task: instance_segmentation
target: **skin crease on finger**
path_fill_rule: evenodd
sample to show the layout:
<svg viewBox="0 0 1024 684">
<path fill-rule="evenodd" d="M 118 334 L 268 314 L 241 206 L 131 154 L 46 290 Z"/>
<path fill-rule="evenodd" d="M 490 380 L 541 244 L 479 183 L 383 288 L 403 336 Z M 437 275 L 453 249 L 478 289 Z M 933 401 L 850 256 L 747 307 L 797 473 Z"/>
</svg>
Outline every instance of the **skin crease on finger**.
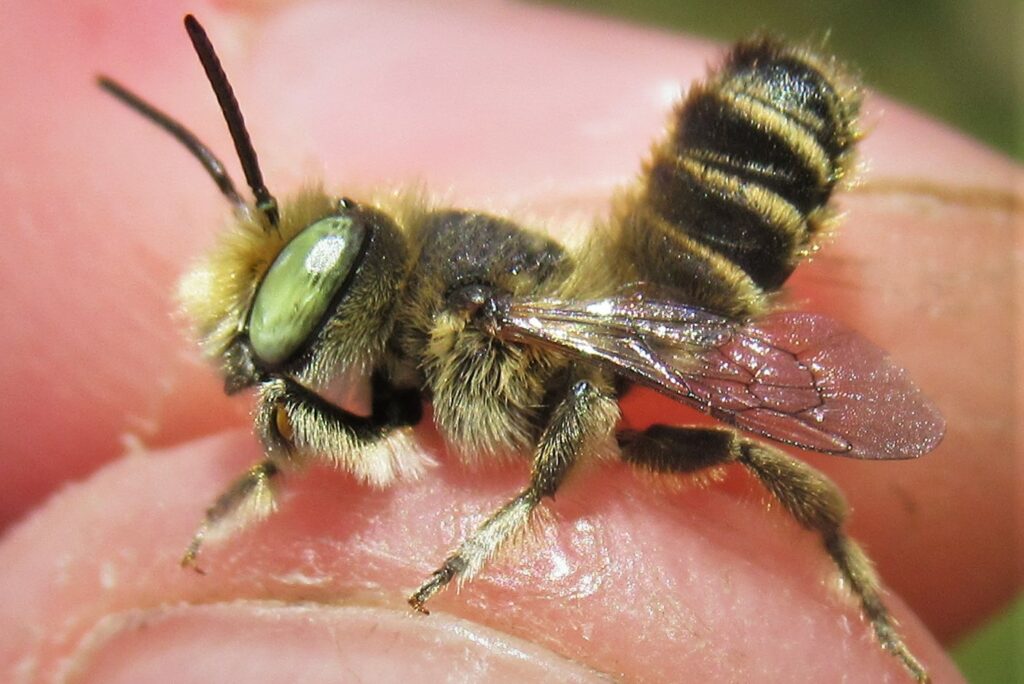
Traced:
<svg viewBox="0 0 1024 684">
<path fill-rule="evenodd" d="M 15 9 L 0 43 L 24 76 L 2 107 L 4 158 L 27 160 L 4 169 L 4 193 L 17 193 L 10 248 L 2 254 L 7 387 L 32 388 L 4 410 L 4 503 L 11 517 L 60 481 L 80 477 L 114 455 L 123 436 L 153 446 L 173 444 L 245 424 L 246 400 L 223 398 L 214 372 L 198 361 L 170 313 L 174 280 L 211 240 L 228 210 L 202 170 L 159 132 L 93 90 L 93 71 L 104 69 L 176 114 L 235 167 L 221 121 L 179 24 L 184 11 L 196 11 L 208 26 L 239 94 L 271 189 L 283 196 L 312 176 L 353 195 L 383 183 L 422 181 L 461 204 L 514 212 L 559 230 L 583 226 L 630 175 L 662 124 L 673 90 L 700 76 L 716 50 L 671 36 L 535 9 L 494 6 L 456 8 L 439 24 L 420 6 L 295 3 L 272 11 L 173 4 L 146 11 L 81 4 L 68 11 L 41 3 Z M 859 463 L 812 455 L 805 459 L 837 480 L 853 504 L 852 534 L 864 542 L 886 581 L 907 597 L 936 633 L 952 637 L 1004 602 L 1018 587 L 1006 541 L 1013 538 L 1014 458 L 1012 443 L 1012 322 L 993 296 L 977 296 L 981 284 L 1011 286 L 1014 166 L 872 97 L 868 104 L 865 182 L 842 199 L 848 217 L 834 243 L 794 277 L 791 299 L 802 308 L 829 312 L 892 351 L 944 411 L 950 428 L 943 446 L 917 463 Z M 229 607 L 236 601 L 311 601 L 394 608 L 409 621 L 401 601 L 459 538 L 523 482 L 524 469 L 468 472 L 448 460 L 423 482 L 382 493 L 358 488 L 343 476 L 319 470 L 289 481 L 279 517 L 204 556 L 205 578 L 178 570 L 176 560 L 208 501 L 259 453 L 253 438 L 238 432 L 160 452 L 136 453 L 57 497 L 6 537 L 0 551 L 7 598 L 0 614 L 0 663 L 40 675 L 103 664 L 101 646 L 132 638 L 128 624 L 178 625 L 160 606 L 180 602 Z M 431 607 L 537 644 L 554 663 L 558 654 L 630 680 L 776 678 L 905 681 L 899 667 L 876 646 L 812 538 L 776 512 L 765 514 L 760 494 L 740 473 L 709 489 L 655 487 L 616 465 L 604 465 L 576 477 L 559 496 L 545 539 L 491 569 L 458 596 L 446 591 Z M 909 614 L 898 610 L 911 644 L 940 681 L 957 681 L 950 665 Z M 689 414 L 648 392 L 628 400 L 627 415 L 689 420 Z M 193 641 L 230 650 L 243 617 L 194 613 L 193 635 L 215 623 L 231 637 Z M 381 626 L 413 668 L 423 646 L 402 626 Z M 30 48 L 44 29 L 79 38 Z M 421 430 L 424 447 L 439 453 L 435 435 Z M 71 287 L 54 289 L 54 268 Z M 266 98 L 266 84 L 289 84 Z"/>
</svg>

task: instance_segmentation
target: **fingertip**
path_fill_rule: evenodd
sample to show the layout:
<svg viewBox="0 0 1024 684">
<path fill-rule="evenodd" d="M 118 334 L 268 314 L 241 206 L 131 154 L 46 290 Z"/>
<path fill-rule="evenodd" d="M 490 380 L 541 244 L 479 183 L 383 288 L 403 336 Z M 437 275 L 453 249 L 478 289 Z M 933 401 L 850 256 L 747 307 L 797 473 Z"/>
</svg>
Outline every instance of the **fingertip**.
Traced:
<svg viewBox="0 0 1024 684">
<path fill-rule="evenodd" d="M 451 546 L 521 485 L 522 468 L 470 472 L 448 460 L 416 482 L 390 491 L 369 491 L 341 474 L 315 469 L 285 481 L 280 512 L 265 523 L 204 551 L 204 576 L 180 569 L 179 556 L 209 502 L 260 454 L 250 435 L 239 432 L 116 461 L 86 482 L 64 491 L 0 543 L 0 562 L 10 597 L 0 608 L 0 629 L 7 637 L 0 650 L 5 669 L 32 660 L 44 677 L 63 668 L 69 653 L 81 654 L 82 667 L 109 676 L 128 671 L 130 660 L 116 661 L 111 654 L 129 653 L 152 671 L 188 660 L 189 649 L 208 649 L 196 662 L 207 666 L 259 648 L 276 623 L 295 649 L 280 653 L 281 661 L 326 659 L 326 673 L 350 655 L 333 653 L 323 633 L 343 633 L 348 614 L 331 610 L 378 608 L 391 613 L 358 618 L 356 633 L 377 633 L 409 647 L 380 652 L 367 643 L 367 668 L 375 658 L 418 651 L 415 640 L 438 638 L 393 627 L 391 612 L 408 619 L 405 599 Z M 507 650 L 492 630 L 593 671 L 633 680 L 670 681 L 677 672 L 690 672 L 696 679 L 902 681 L 900 665 L 877 644 L 815 537 L 782 515 L 766 513 L 741 478 L 710 489 L 659 491 L 620 465 L 606 465 L 587 472 L 551 506 L 554 515 L 537 540 L 489 566 L 475 581 L 431 599 L 431 615 L 411 624 L 429 632 L 455 618 L 463 636 L 498 651 Z M 896 600 L 892 602 L 911 648 L 942 681 L 959 681 L 938 646 Z M 191 608 L 258 603 L 256 611 L 211 618 Z M 290 621 L 308 607 L 312 637 Z M 250 641 L 243 626 L 251 619 L 258 634 Z M 304 641 L 322 641 L 304 652 Z"/>
</svg>

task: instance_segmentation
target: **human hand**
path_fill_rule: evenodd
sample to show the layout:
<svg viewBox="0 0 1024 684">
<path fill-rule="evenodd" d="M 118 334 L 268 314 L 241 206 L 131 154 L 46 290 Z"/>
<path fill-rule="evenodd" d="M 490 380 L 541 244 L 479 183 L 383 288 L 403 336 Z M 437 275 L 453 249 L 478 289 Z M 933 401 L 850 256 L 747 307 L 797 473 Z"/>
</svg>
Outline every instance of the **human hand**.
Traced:
<svg viewBox="0 0 1024 684">
<path fill-rule="evenodd" d="M 41 676 L 70 665 L 102 680 L 117 665 L 139 682 L 148 662 L 158 678 L 177 668 L 272 679 L 276 668 L 337 680 L 339 671 L 441 673 L 488 664 L 495 678 L 571 666 L 553 653 L 625 679 L 765 679 L 906 676 L 876 645 L 853 604 L 831 585 L 835 576 L 816 539 L 760 504 L 760 495 L 740 474 L 711 489 L 665 492 L 615 465 L 582 475 L 558 499 L 549 539 L 495 564 L 461 592 L 438 596 L 428 619 L 407 615 L 404 598 L 475 523 L 523 482 L 523 468 L 468 472 L 447 460 L 423 481 L 380 494 L 323 469 L 290 480 L 278 517 L 205 555 L 206 578 L 179 571 L 176 561 L 206 505 L 260 451 L 243 426 L 246 401 L 224 399 L 214 372 L 195 361 L 169 313 L 174 279 L 210 240 L 228 208 L 200 168 L 163 135 L 92 88 L 93 71 L 104 69 L 187 123 L 230 164 L 230 143 L 179 23 L 185 11 L 197 11 L 213 37 L 239 95 L 271 189 L 283 196 L 310 175 L 354 196 L 381 183 L 425 181 L 456 203 L 538 217 L 553 229 L 577 228 L 605 210 L 613 187 L 629 179 L 667 114 L 666 85 L 690 83 L 718 53 L 704 44 L 542 10 L 496 6 L 456 9 L 437 23 L 427 6 L 296 5 L 271 12 L 239 10 L 169 7 L 69 12 L 19 7 L 0 50 L 36 56 L 37 26 L 63 37 L 37 60 L 8 60 L 20 75 L 3 136 L 15 230 L 4 258 L 8 352 L 3 374 L 15 400 L 5 412 L 5 504 L 12 514 L 45 489 L 116 455 L 118 439 L 127 432 L 148 445 L 56 497 L 6 537 L 0 551 L 8 597 L 0 613 L 0 663 L 34 662 Z M 945 412 L 950 432 L 939 450 L 915 463 L 866 463 L 806 455 L 840 484 L 855 508 L 851 531 L 879 562 L 882 578 L 909 598 L 937 633 L 954 635 L 1015 589 L 1012 562 L 1002 548 L 1011 537 L 1014 460 L 1008 411 L 1016 385 L 1007 375 L 1013 322 L 992 297 L 978 296 L 978 273 L 1012 288 L 1005 263 L 1015 238 L 1009 201 L 1015 169 L 945 131 L 872 99 L 868 122 L 877 122 L 861 153 L 871 166 L 861 188 L 842 197 L 849 215 L 837 240 L 793 279 L 793 299 L 843 320 L 890 350 Z M 957 676 L 914 618 L 899 609 L 910 644 L 941 682 Z M 691 416 L 649 392 L 626 406 L 629 415 Z M 435 435 L 421 429 L 424 448 L 439 452 Z"/>
</svg>

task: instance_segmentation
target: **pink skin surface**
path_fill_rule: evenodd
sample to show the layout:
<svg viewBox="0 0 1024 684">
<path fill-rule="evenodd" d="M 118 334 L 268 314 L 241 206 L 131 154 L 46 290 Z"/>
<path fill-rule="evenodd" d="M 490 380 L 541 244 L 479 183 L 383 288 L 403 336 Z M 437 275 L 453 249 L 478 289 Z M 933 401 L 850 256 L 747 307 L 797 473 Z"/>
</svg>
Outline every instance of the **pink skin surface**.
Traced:
<svg viewBox="0 0 1024 684">
<path fill-rule="evenodd" d="M 709 488 L 661 486 L 614 463 L 579 472 L 560 494 L 538 542 L 490 566 L 475 582 L 436 597 L 430 618 L 410 615 L 403 599 L 468 531 L 523 484 L 526 465 L 470 471 L 445 455 L 434 431 L 423 427 L 418 438 L 442 463 L 421 481 L 379 493 L 323 468 L 288 480 L 276 518 L 204 553 L 205 577 L 180 570 L 176 564 L 205 506 L 260 453 L 246 428 L 248 401 L 224 397 L 218 379 L 186 341 L 172 298 L 174 283 L 229 215 L 224 200 L 194 161 L 159 131 L 94 88 L 94 72 L 105 71 L 179 117 L 236 169 L 224 126 L 179 21 L 194 11 L 210 31 L 240 98 L 270 186 L 280 196 L 317 177 L 356 198 L 373 187 L 423 183 L 455 204 L 512 213 L 571 236 L 605 211 L 613 188 L 629 181 L 679 89 L 701 75 L 719 52 L 706 43 L 541 9 L 474 3 L 438 11 L 429 3 L 292 3 L 274 7 L 37 2 L 12 5 L 0 26 L 0 185 L 7 218 L 0 262 L 3 410 L 0 518 L 10 525 L 0 545 L 0 679 L 7 681 L 213 681 L 439 680 L 600 681 L 601 673 L 629 681 L 909 681 L 897 662 L 879 649 L 815 539 L 775 509 L 766 512 L 760 490 L 740 471 Z M 910 644 L 940 682 L 961 680 L 932 636 L 950 640 L 1005 603 L 1021 586 L 1015 528 L 1020 484 L 1012 407 L 1023 382 L 1011 375 L 1021 331 L 1008 303 L 1020 246 L 1020 169 L 968 141 L 876 97 L 869 97 L 861 185 L 841 198 L 847 217 L 834 242 L 792 279 L 790 301 L 801 308 L 830 313 L 891 351 L 942 409 L 949 424 L 944 444 L 918 462 L 872 463 L 800 454 L 839 483 L 854 509 L 850 532 L 865 544 L 885 580 L 921 617 L 888 594 Z M 693 420 L 693 414 L 652 392 L 638 392 L 624 403 L 629 424 Z"/>
</svg>

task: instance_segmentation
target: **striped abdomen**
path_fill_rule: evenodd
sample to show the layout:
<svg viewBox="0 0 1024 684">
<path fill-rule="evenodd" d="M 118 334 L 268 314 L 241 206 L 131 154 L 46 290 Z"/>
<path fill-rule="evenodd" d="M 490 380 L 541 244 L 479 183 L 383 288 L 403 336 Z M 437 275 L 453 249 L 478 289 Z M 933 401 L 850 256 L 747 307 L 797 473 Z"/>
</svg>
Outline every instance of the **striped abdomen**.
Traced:
<svg viewBox="0 0 1024 684">
<path fill-rule="evenodd" d="M 682 290 L 699 304 L 739 315 L 755 313 L 764 292 L 778 289 L 809 249 L 829 215 L 827 204 L 833 189 L 850 166 L 851 151 L 856 138 L 857 91 L 836 63 L 764 38 L 736 45 L 721 70 L 693 88 L 676 110 L 669 136 L 656 146 L 645 170 L 642 189 L 624 204 L 618 216 L 620 248 L 629 254 L 637 278 Z"/>
</svg>

